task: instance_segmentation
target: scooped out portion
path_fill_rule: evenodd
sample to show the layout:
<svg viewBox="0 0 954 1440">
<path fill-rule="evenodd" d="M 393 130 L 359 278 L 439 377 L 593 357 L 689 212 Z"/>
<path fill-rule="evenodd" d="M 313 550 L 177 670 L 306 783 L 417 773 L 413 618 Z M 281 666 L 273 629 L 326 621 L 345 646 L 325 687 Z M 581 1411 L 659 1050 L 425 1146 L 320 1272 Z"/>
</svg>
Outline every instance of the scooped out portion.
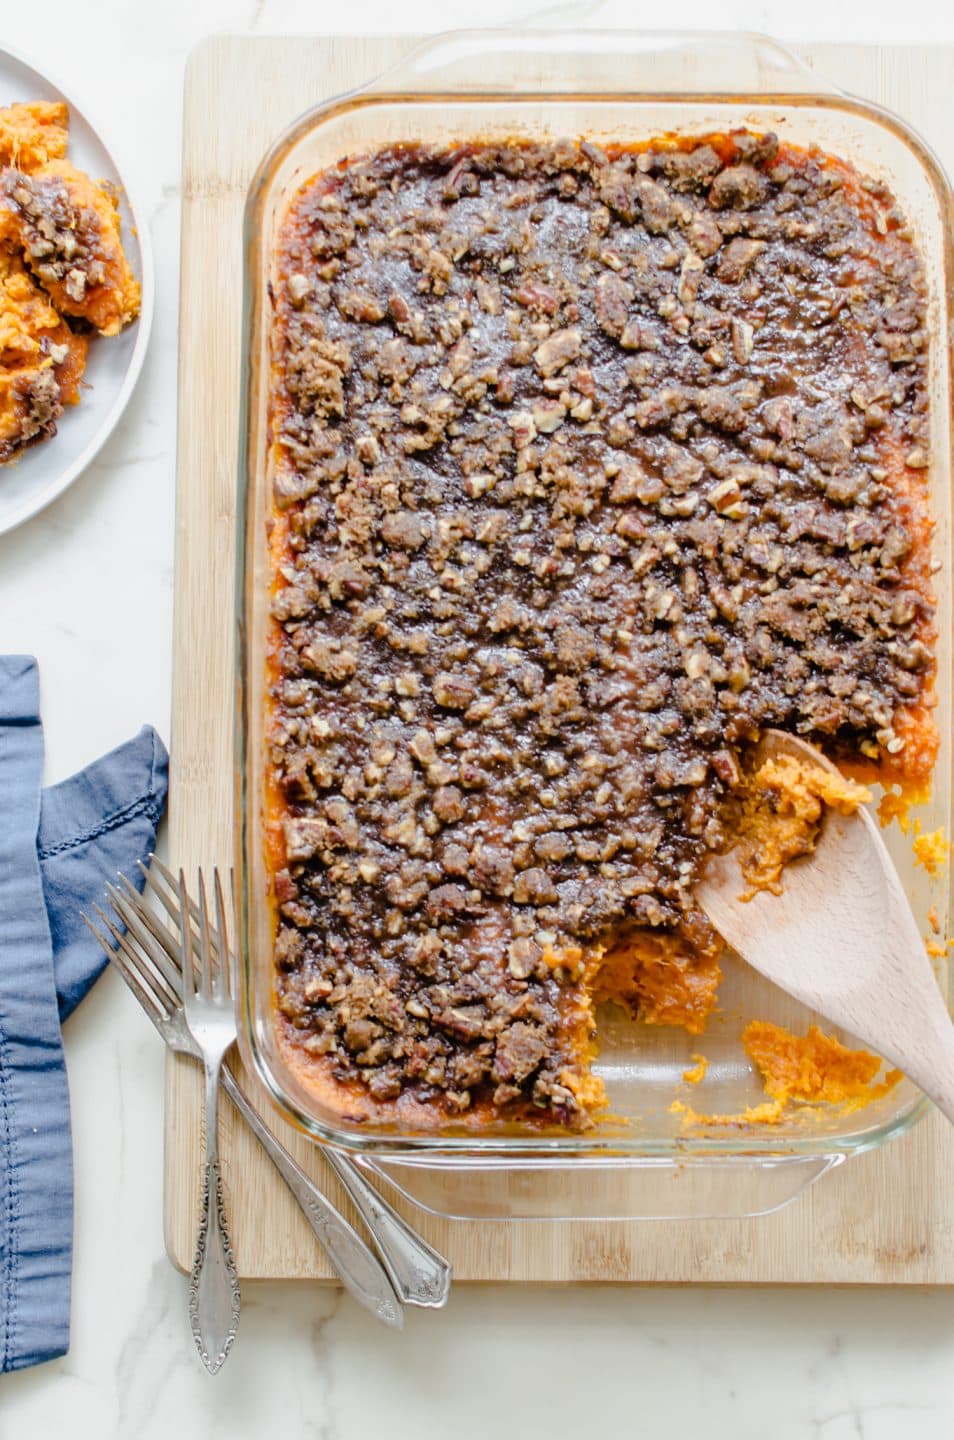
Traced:
<svg viewBox="0 0 954 1440">
<path fill-rule="evenodd" d="M 722 973 L 719 961 L 723 946 L 713 931 L 703 933 L 694 941 L 685 933 L 633 929 L 614 938 L 594 968 L 591 990 L 594 1003 L 616 1002 L 634 1018 L 650 1024 L 682 1027 L 693 1036 L 703 1033 L 707 1019 L 715 1006 Z"/>
</svg>

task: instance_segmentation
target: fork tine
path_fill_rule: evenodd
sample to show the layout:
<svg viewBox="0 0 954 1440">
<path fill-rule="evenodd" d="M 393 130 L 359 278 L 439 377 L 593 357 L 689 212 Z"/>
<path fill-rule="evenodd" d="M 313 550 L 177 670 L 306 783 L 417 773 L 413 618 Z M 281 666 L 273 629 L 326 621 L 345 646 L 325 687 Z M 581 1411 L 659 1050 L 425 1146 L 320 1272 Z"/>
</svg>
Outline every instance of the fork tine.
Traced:
<svg viewBox="0 0 954 1440">
<path fill-rule="evenodd" d="M 216 978 L 219 993 L 231 994 L 230 960 L 224 898 L 220 872 L 217 866 L 213 870 L 216 920 L 216 926 L 218 934 L 218 961 Z"/>
<path fill-rule="evenodd" d="M 180 906 L 177 883 L 172 875 L 157 857 L 153 854 L 148 867 L 141 861 L 136 862 L 146 882 L 171 918 L 178 924 L 180 913 Z M 194 904 L 190 898 L 189 907 L 192 918 L 197 920 L 198 916 Z"/>
<path fill-rule="evenodd" d="M 125 932 L 99 905 L 94 905 L 94 910 L 106 926 L 116 945 L 132 965 L 142 984 L 148 988 L 159 1005 L 167 1011 L 175 1010 L 180 1003 L 160 972 L 150 964 L 149 957 L 137 942 L 135 936 Z"/>
<path fill-rule="evenodd" d="M 122 888 L 121 898 L 130 912 L 134 915 L 138 926 L 148 931 L 160 948 L 170 969 L 170 979 L 174 978 L 177 986 L 181 980 L 180 946 L 177 922 L 174 929 L 164 923 L 146 902 L 144 894 L 140 893 L 124 873 L 118 871 L 118 879 Z M 178 907 L 173 907 L 172 918 L 178 922 Z"/>
<path fill-rule="evenodd" d="M 179 923 L 183 967 L 184 999 L 196 993 L 196 983 L 193 947 L 194 943 L 192 929 L 188 919 L 188 898 L 183 871 L 180 867 L 178 886 L 180 904 Z"/>
<path fill-rule="evenodd" d="M 120 877 L 129 895 L 120 893 L 113 885 L 107 883 L 105 888 L 114 909 L 126 925 L 127 929 L 152 963 L 176 1001 L 181 1001 L 182 981 L 178 956 L 178 942 L 171 932 L 154 917 L 124 875 Z"/>
<path fill-rule="evenodd" d="M 142 985 L 136 973 L 119 947 L 111 945 L 104 935 L 85 913 L 81 911 L 81 917 L 108 957 L 111 963 L 115 967 L 149 1019 L 157 1026 L 163 1015 L 150 992 Z"/>
<path fill-rule="evenodd" d="M 115 947 L 103 934 L 101 930 L 92 922 L 84 910 L 79 912 L 84 923 L 93 935 L 105 952 L 108 958 L 112 959 L 115 953 Z M 92 907 L 102 916 L 102 910 L 97 906 Z"/>
<path fill-rule="evenodd" d="M 210 997 L 214 994 L 213 986 L 214 982 L 212 948 L 209 933 L 209 919 L 206 886 L 203 870 L 199 867 L 198 878 L 200 917 L 199 924 L 199 949 L 201 984 L 201 993 L 206 997 Z"/>
<path fill-rule="evenodd" d="M 97 904 L 94 909 L 109 931 L 115 942 L 115 947 L 110 946 L 106 938 L 84 914 L 84 919 L 102 946 L 106 949 L 110 959 L 114 964 L 152 1022 L 157 1025 L 170 1014 L 172 1007 L 167 996 L 157 989 L 152 974 L 143 967 L 133 946 Z"/>
<path fill-rule="evenodd" d="M 176 883 L 170 872 L 154 854 L 149 867 L 138 861 L 138 865 L 152 891 L 170 916 L 179 925 L 181 911 L 176 892 Z M 187 896 L 188 903 L 187 910 L 191 920 L 197 928 L 200 924 L 200 909 L 191 896 Z M 217 930 L 210 926 L 209 933 L 214 951 L 219 948 L 219 938 Z M 172 893 L 163 886 L 162 881 L 172 886 Z M 152 871 L 158 871 L 159 879 Z"/>
<path fill-rule="evenodd" d="M 150 858 L 150 864 L 147 868 L 141 861 L 138 863 L 148 883 L 166 910 L 178 923 L 180 912 L 180 900 L 177 883 L 172 873 L 154 853 Z M 199 907 L 187 892 L 187 912 L 197 926 L 200 918 Z"/>
<path fill-rule="evenodd" d="M 118 946 L 111 943 L 85 912 L 81 910 L 80 917 L 86 926 L 103 950 L 108 960 L 116 963 L 118 955 Z M 101 916 L 102 912 L 98 907 L 94 907 Z"/>
<path fill-rule="evenodd" d="M 236 942 L 238 938 L 239 925 L 238 920 L 238 904 L 235 880 L 235 870 L 234 866 L 230 866 L 229 871 L 229 888 L 230 908 L 229 913 L 236 927 Z"/>
<path fill-rule="evenodd" d="M 176 891 L 176 883 L 175 878 L 170 870 L 161 860 L 157 854 L 153 853 L 149 857 L 150 864 L 146 873 L 149 874 L 154 870 L 160 875 L 172 891 Z M 140 861 L 141 868 L 146 868 L 142 866 Z"/>
</svg>

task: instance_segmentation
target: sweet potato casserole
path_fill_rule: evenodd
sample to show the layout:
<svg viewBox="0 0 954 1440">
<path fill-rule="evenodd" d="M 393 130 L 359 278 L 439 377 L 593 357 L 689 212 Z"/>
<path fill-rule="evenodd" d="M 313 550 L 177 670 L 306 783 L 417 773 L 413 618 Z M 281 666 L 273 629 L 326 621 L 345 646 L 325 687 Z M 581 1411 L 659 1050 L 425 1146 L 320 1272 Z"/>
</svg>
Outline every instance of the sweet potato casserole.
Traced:
<svg viewBox="0 0 954 1440">
<path fill-rule="evenodd" d="M 113 337 L 139 314 L 140 292 L 122 247 L 117 197 L 68 161 L 68 112 L 65 103 L 37 102 L 0 108 L 0 462 L 16 459 L 26 446 L 52 435 L 65 406 L 79 403 L 90 333 Z"/>
<path fill-rule="evenodd" d="M 721 945 L 692 897 L 705 858 L 730 840 L 751 779 L 746 754 L 764 726 L 785 727 L 818 743 L 856 777 L 923 788 L 935 759 L 924 276 L 912 237 L 890 194 L 832 157 L 779 144 L 773 136 L 737 132 L 618 148 L 571 141 L 390 148 L 316 176 L 294 195 L 281 227 L 273 289 L 271 404 L 273 615 L 269 656 L 268 860 L 274 890 L 276 1021 L 284 1054 L 299 1076 L 343 1117 L 432 1127 L 514 1121 L 582 1127 L 604 1099 L 589 1066 L 595 1052 L 594 1004 L 612 998 L 642 1019 L 701 1031 L 716 1001 Z"/>
</svg>

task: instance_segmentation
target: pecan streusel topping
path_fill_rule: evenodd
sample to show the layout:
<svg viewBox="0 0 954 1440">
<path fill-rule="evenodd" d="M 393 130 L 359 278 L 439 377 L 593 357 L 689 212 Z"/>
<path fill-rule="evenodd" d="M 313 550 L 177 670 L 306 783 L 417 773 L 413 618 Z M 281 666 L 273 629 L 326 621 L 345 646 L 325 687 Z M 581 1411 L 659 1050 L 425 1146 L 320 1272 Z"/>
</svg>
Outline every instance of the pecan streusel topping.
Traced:
<svg viewBox="0 0 954 1440">
<path fill-rule="evenodd" d="M 890 195 L 837 161 L 743 132 L 610 152 L 588 142 L 397 148 L 339 166 L 299 190 L 282 226 L 275 294 L 272 412 L 275 582 L 270 725 L 278 1012 L 288 1042 L 373 1114 L 407 1096 L 446 1119 L 471 1111 L 586 1122 L 585 1004 L 592 959 L 635 927 L 678 938 L 689 961 L 718 947 L 692 896 L 706 854 L 725 843 L 723 810 L 740 776 L 739 755 L 765 725 L 780 726 L 912 781 L 929 772 L 937 740 L 927 712 L 934 667 L 928 562 L 925 291 L 917 249 Z"/>
</svg>

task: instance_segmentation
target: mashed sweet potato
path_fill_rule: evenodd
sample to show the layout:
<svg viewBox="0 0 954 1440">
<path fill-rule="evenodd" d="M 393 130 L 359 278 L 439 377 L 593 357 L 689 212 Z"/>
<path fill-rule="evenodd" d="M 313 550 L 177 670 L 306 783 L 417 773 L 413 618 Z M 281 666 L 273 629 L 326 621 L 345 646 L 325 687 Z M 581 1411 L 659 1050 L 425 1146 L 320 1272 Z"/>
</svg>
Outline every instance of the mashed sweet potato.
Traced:
<svg viewBox="0 0 954 1440">
<path fill-rule="evenodd" d="M 65 158 L 68 141 L 68 108 L 63 102 L 34 102 L 15 104 L 0 110 L 0 166 L 16 168 L 28 174 L 51 161 Z"/>
<path fill-rule="evenodd" d="M 693 943 L 680 933 L 636 929 L 620 935 L 601 958 L 592 980 L 592 993 L 596 1003 L 613 1001 L 646 1023 L 681 1027 L 694 1035 L 701 1034 L 715 1005 L 722 973 L 719 963 L 722 944 L 713 934 L 706 942 Z"/>
<path fill-rule="evenodd" d="M 744 899 L 764 889 L 776 894 L 781 893 L 783 868 L 792 861 L 814 851 L 825 806 L 850 815 L 862 804 L 872 801 L 871 793 L 860 785 L 842 776 L 788 755 L 781 755 L 764 761 L 753 773 L 742 791 L 735 831 L 740 867 L 748 886 Z"/>
</svg>

